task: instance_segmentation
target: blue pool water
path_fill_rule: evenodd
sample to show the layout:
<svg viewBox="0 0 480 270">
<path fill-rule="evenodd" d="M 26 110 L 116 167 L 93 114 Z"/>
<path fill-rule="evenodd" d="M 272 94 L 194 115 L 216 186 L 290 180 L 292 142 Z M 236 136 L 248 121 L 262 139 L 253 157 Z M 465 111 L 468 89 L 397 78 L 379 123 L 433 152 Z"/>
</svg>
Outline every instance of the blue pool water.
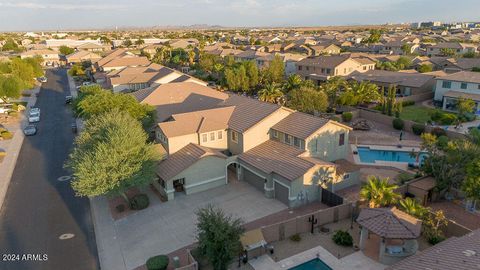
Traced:
<svg viewBox="0 0 480 270">
<path fill-rule="evenodd" d="M 424 153 L 420 153 L 418 160 L 415 157 L 411 157 L 411 151 L 408 151 L 408 149 L 396 151 L 392 150 L 374 150 L 367 147 L 358 147 L 358 154 L 362 163 L 375 163 L 375 161 L 384 161 L 397 162 L 414 163 L 419 162 L 420 164 L 427 155 Z"/>
<path fill-rule="evenodd" d="M 295 267 L 288 269 L 291 270 L 332 270 L 332 268 L 331 268 L 321 260 L 317 258 L 312 260 L 311 260 L 304 263 Z"/>
</svg>

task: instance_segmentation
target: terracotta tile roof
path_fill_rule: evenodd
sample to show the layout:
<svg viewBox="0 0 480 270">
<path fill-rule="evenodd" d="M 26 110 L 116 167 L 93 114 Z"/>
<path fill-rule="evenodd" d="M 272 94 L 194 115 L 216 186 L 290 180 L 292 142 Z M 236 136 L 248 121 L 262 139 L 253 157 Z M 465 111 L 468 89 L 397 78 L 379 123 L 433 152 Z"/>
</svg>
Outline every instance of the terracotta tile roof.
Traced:
<svg viewBox="0 0 480 270">
<path fill-rule="evenodd" d="M 170 83 L 161 85 L 153 89 L 143 91 L 141 90 L 133 94 L 141 103 L 148 104 L 156 107 L 157 113 L 157 121 L 162 122 L 169 118 L 171 115 L 209 109 L 221 107 L 220 104 L 229 97 L 226 93 L 223 93 L 202 85 L 192 82 L 183 82 L 181 83 Z"/>
<path fill-rule="evenodd" d="M 289 115 L 273 126 L 272 129 L 274 129 L 301 139 L 306 139 L 319 129 L 329 122 L 329 120 L 309 115 L 304 113 L 298 112 L 294 112 Z"/>
<path fill-rule="evenodd" d="M 171 179 L 195 163 L 202 158 L 209 156 L 216 156 L 225 160 L 226 156 L 220 152 L 209 148 L 190 143 L 178 151 L 168 156 L 168 158 L 160 162 L 157 168 L 157 175 L 163 179 L 163 180 L 167 180 Z"/>
<path fill-rule="evenodd" d="M 368 208 L 362 209 L 356 222 L 370 231 L 378 235 L 387 239 L 415 239 L 419 237 L 421 232 L 421 221 L 393 207 L 394 208 Z"/>
<path fill-rule="evenodd" d="M 387 268 L 387 270 L 409 270 L 413 269 L 418 270 L 442 270 L 446 269 L 465 270 L 469 270 L 480 269 L 480 229 L 479 229 L 460 237 L 453 237 L 427 249 L 417 254 L 407 258 Z"/>
<path fill-rule="evenodd" d="M 302 157 L 305 151 L 283 143 L 271 140 L 269 140 L 239 155 L 238 158 L 239 159 L 262 171 L 267 174 L 275 173 L 291 181 L 293 181 L 302 176 L 311 169 L 318 165 L 329 166 L 334 166 L 334 164 L 317 159 L 314 158 Z"/>
<path fill-rule="evenodd" d="M 150 64 L 150 61 L 145 57 L 130 56 L 132 57 L 125 57 L 115 58 L 101 66 L 106 67 L 113 67 L 134 66 L 145 66 Z"/>
<path fill-rule="evenodd" d="M 222 108 L 218 108 L 187 113 L 172 115 L 172 121 L 163 122 L 158 124 L 165 136 L 170 137 L 180 136 L 189 134 L 210 132 L 209 131 L 223 130 L 227 129 L 228 122 L 233 112 L 234 107 L 226 107 Z"/>
<path fill-rule="evenodd" d="M 462 71 L 454 73 L 453 73 L 446 76 L 440 77 L 437 79 L 443 80 L 447 80 L 465 82 L 476 83 L 480 83 L 480 72 Z"/>
<path fill-rule="evenodd" d="M 230 117 L 229 126 L 230 128 L 238 132 L 243 132 L 256 124 L 260 121 L 281 108 L 281 106 L 275 104 L 264 102 L 251 98 L 232 94 L 223 102 L 218 105 L 221 106 L 235 106 L 235 109 L 231 118 Z"/>
<path fill-rule="evenodd" d="M 110 52 L 110 53 L 98 61 L 97 64 L 100 66 L 102 66 L 115 58 L 126 53 L 128 51 L 125 49 L 117 49 Z"/>
</svg>

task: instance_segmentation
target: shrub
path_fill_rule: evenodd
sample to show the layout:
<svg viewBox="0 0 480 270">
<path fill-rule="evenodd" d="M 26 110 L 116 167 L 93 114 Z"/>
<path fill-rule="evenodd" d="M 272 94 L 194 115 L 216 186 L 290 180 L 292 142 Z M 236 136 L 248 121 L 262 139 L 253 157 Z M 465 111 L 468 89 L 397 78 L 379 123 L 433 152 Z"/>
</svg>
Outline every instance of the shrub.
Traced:
<svg viewBox="0 0 480 270">
<path fill-rule="evenodd" d="M 294 242 L 299 242 L 301 241 L 301 237 L 298 233 L 296 234 L 295 234 L 291 236 L 290 235 L 290 240 Z"/>
<path fill-rule="evenodd" d="M 330 118 L 333 122 L 334 121 L 340 122 L 341 119 L 339 118 L 340 117 L 334 116 Z"/>
<path fill-rule="evenodd" d="M 443 236 L 431 236 L 433 237 L 429 237 L 427 240 L 431 245 L 435 245 L 441 242 L 445 239 Z"/>
<path fill-rule="evenodd" d="M 15 117 L 19 114 L 15 111 L 9 111 L 8 114 L 10 116 Z"/>
<path fill-rule="evenodd" d="M 415 105 L 415 101 L 411 100 L 404 100 L 406 101 L 402 101 L 402 105 L 403 107 Z"/>
<path fill-rule="evenodd" d="M 422 124 L 418 124 L 416 123 L 412 125 L 412 132 L 416 135 L 421 135 L 425 130 L 425 126 Z"/>
<path fill-rule="evenodd" d="M 466 113 L 464 114 L 463 114 L 458 117 L 461 122 L 470 122 L 475 120 L 476 118 L 475 114 L 471 113 Z"/>
<path fill-rule="evenodd" d="M 432 129 L 431 134 L 435 135 L 437 138 L 442 136 L 446 136 L 446 131 L 444 129 L 437 127 L 436 127 Z"/>
<path fill-rule="evenodd" d="M 432 121 L 439 122 L 442 117 L 444 113 L 440 110 L 439 111 L 438 109 L 433 112 L 432 112 L 430 117 Z"/>
<path fill-rule="evenodd" d="M 441 149 L 445 149 L 447 147 L 449 140 L 447 136 L 443 135 L 437 138 L 437 143 L 436 143 L 439 148 Z"/>
<path fill-rule="evenodd" d="M 149 205 L 149 199 L 147 195 L 145 194 L 137 194 L 139 195 L 135 195 L 130 201 L 130 205 L 131 209 L 136 210 L 141 210 L 147 208 Z"/>
<path fill-rule="evenodd" d="M 2 127 L 0 127 L 0 134 L 6 131 L 7 131 L 7 129 Z"/>
<path fill-rule="evenodd" d="M 169 257 L 165 255 L 157 255 L 159 256 L 155 256 L 148 259 L 146 263 L 146 266 L 148 270 L 163 270 L 167 269 L 169 262 Z"/>
<path fill-rule="evenodd" d="M 392 123 L 394 128 L 398 130 L 402 130 L 404 126 L 404 122 L 403 120 L 399 118 L 395 118 Z"/>
<path fill-rule="evenodd" d="M 336 231 L 332 238 L 333 241 L 337 244 L 343 246 L 352 246 L 353 244 L 353 239 L 349 232 L 347 231 L 337 230 L 339 231 Z"/>
<path fill-rule="evenodd" d="M 5 140 L 12 139 L 13 135 L 10 131 L 2 131 L 0 134 L 1 137 Z"/>
<path fill-rule="evenodd" d="M 354 115 L 350 112 L 346 112 L 342 113 L 342 120 L 345 122 L 350 122 L 353 116 Z"/>
<path fill-rule="evenodd" d="M 439 118 L 439 123 L 442 125 L 452 125 L 457 119 L 456 115 L 448 113 L 444 113 L 440 119 Z"/>
</svg>

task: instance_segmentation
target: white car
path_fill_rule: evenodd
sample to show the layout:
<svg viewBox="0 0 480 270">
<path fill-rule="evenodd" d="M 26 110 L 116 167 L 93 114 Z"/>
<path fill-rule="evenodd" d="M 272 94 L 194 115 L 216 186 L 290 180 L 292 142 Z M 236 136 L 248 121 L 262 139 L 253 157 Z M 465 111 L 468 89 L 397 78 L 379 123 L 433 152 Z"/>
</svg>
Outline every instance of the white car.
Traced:
<svg viewBox="0 0 480 270">
<path fill-rule="evenodd" d="M 33 123 L 41 121 L 40 120 L 40 109 L 38 108 L 32 108 L 29 110 L 28 119 L 29 123 Z"/>
<path fill-rule="evenodd" d="M 40 81 L 38 82 L 45 83 L 47 82 L 47 78 L 45 77 L 41 77 L 37 79 Z"/>
</svg>

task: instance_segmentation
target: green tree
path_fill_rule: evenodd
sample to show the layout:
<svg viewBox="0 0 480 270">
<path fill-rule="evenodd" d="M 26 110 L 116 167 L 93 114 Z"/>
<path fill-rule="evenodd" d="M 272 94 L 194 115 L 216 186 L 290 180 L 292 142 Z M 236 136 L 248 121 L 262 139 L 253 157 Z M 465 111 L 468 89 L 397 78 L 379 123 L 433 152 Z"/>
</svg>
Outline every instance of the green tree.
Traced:
<svg viewBox="0 0 480 270">
<path fill-rule="evenodd" d="M 258 85 L 259 81 L 259 72 L 256 63 L 253 61 L 244 61 L 246 62 L 242 62 L 242 64 L 245 68 L 247 77 L 248 77 L 248 84 L 250 89 L 252 89 L 256 87 Z"/>
<path fill-rule="evenodd" d="M 229 264 L 239 253 L 241 249 L 240 237 L 243 235 L 244 231 L 241 220 L 226 214 L 220 208 L 216 208 L 209 204 L 207 207 L 199 209 L 196 214 L 197 216 L 197 233 L 198 247 L 200 251 L 208 260 L 213 267 L 214 270 L 227 270 Z"/>
<path fill-rule="evenodd" d="M 35 73 L 34 69 L 30 64 L 19 58 L 12 58 L 11 63 L 12 75 L 15 76 L 21 80 L 22 84 L 21 88 L 32 88 L 34 85 L 34 81 Z"/>
<path fill-rule="evenodd" d="M 431 65 L 427 64 L 423 64 L 419 66 L 418 71 L 421 73 L 431 72 L 433 69 Z"/>
<path fill-rule="evenodd" d="M 159 158 L 154 146 L 147 143 L 147 135 L 143 130 L 139 122 L 132 118 L 128 113 L 117 110 L 109 112 L 87 120 L 85 124 L 85 130 L 75 139 L 75 147 L 65 166 L 73 171 L 74 180 L 70 183 L 78 196 L 122 195 L 128 202 L 128 198 L 125 193 L 130 188 L 148 185 L 155 177 L 155 172 Z"/>
<path fill-rule="evenodd" d="M 135 45 L 138 46 L 142 45 L 146 42 L 142 39 L 140 38 L 135 41 Z"/>
<path fill-rule="evenodd" d="M 422 219 L 423 219 L 428 212 L 428 209 L 424 207 L 415 199 L 407 197 L 399 202 L 400 206 L 402 210 L 411 215 L 417 218 Z"/>
<path fill-rule="evenodd" d="M 338 103 L 339 93 L 341 90 L 345 90 L 347 83 L 344 78 L 339 76 L 334 76 L 336 77 L 329 78 L 325 83 L 320 86 L 320 89 L 327 94 L 330 106 L 330 107 L 335 108 Z"/>
<path fill-rule="evenodd" d="M 17 50 L 19 47 L 15 40 L 11 39 L 13 38 L 9 38 L 5 40 L 5 44 L 1 47 L 2 51 L 8 51 Z"/>
<path fill-rule="evenodd" d="M 263 89 L 261 89 L 258 93 L 259 100 L 266 102 L 275 103 L 277 103 L 282 96 L 283 98 L 283 93 L 276 83 L 269 83 L 265 85 Z"/>
<path fill-rule="evenodd" d="M 0 97 L 5 98 L 18 98 L 20 97 L 23 83 L 22 82 L 17 76 L 6 76 L 0 75 Z"/>
<path fill-rule="evenodd" d="M 444 235 L 442 229 L 442 228 L 448 225 L 448 221 L 444 214 L 442 210 L 439 210 L 434 212 L 429 212 L 423 220 L 423 232 L 428 241 L 432 244 L 436 244 L 444 239 Z"/>
<path fill-rule="evenodd" d="M 388 179 L 381 179 L 377 177 L 373 176 L 369 176 L 368 183 L 363 186 L 360 191 L 360 197 L 364 200 L 368 201 L 369 208 L 385 207 L 395 203 L 402 196 L 394 191 L 399 187 L 396 185 L 388 183 Z"/>
<path fill-rule="evenodd" d="M 142 123 L 143 127 L 147 130 L 154 124 L 155 110 L 152 106 L 139 103 L 132 95 L 126 94 L 115 94 L 110 91 L 101 89 L 99 86 L 88 86 L 81 88 L 80 93 L 74 104 L 77 115 L 86 119 L 93 118 L 115 109 L 127 112 L 131 116 Z"/>
<path fill-rule="evenodd" d="M 447 56 L 450 57 L 455 55 L 456 53 L 454 49 L 448 48 L 441 48 L 440 51 L 443 56 Z"/>
<path fill-rule="evenodd" d="M 133 44 L 131 40 L 129 39 L 125 39 L 127 40 L 124 40 L 122 44 L 123 46 L 128 48 L 132 46 Z"/>
<path fill-rule="evenodd" d="M 111 44 L 111 40 L 106 36 L 102 36 L 101 38 L 100 36 L 100 41 L 104 44 Z"/>
<path fill-rule="evenodd" d="M 377 29 L 371 29 L 370 32 L 370 36 L 367 38 L 362 40 L 363 43 L 369 44 L 378 43 L 380 40 L 382 33 L 382 31 Z"/>
<path fill-rule="evenodd" d="M 269 63 L 268 67 L 264 68 L 262 72 L 263 78 L 263 82 L 264 84 L 273 83 L 279 83 L 283 82 L 285 74 L 285 66 L 283 60 L 279 55 L 275 55 L 274 59 Z"/>
<path fill-rule="evenodd" d="M 410 55 L 411 53 L 412 45 L 411 45 L 407 43 L 406 43 L 402 45 L 401 48 L 402 51 L 404 55 Z"/>
<path fill-rule="evenodd" d="M 402 56 L 395 62 L 398 69 L 399 70 L 407 69 L 411 67 L 412 63 L 411 58 L 404 56 Z"/>
<path fill-rule="evenodd" d="M 303 81 L 300 75 L 296 74 L 291 74 L 285 82 L 284 84 L 284 88 L 287 92 L 298 88 L 302 85 Z"/>
<path fill-rule="evenodd" d="M 344 89 L 338 97 L 337 102 L 342 105 L 347 105 L 354 106 L 360 104 L 375 102 L 380 100 L 382 96 L 376 84 L 366 81 L 359 82 L 355 81 L 351 81 L 351 82 L 343 84 L 344 85 Z M 331 93 L 332 96 L 337 94 Z"/>
<path fill-rule="evenodd" d="M 460 115 L 464 115 L 468 113 L 473 113 L 475 109 L 476 105 L 475 101 L 472 100 L 472 99 L 460 97 L 457 101 L 457 108 L 458 112 Z"/>
<path fill-rule="evenodd" d="M 64 45 L 60 46 L 59 50 L 60 54 L 64 55 L 68 55 L 74 53 L 75 51 L 74 49 Z"/>
<path fill-rule="evenodd" d="M 328 106 L 328 98 L 324 91 L 318 91 L 312 88 L 306 87 L 302 87 L 293 90 L 288 93 L 288 106 L 296 110 L 307 113 L 312 114 L 316 112 L 325 112 Z"/>
<path fill-rule="evenodd" d="M 476 201 L 480 199 L 480 159 L 476 158 L 476 159 L 468 164 L 466 168 L 466 177 L 461 186 L 461 188 L 467 198 L 473 202 L 473 206 L 475 209 Z"/>
</svg>

